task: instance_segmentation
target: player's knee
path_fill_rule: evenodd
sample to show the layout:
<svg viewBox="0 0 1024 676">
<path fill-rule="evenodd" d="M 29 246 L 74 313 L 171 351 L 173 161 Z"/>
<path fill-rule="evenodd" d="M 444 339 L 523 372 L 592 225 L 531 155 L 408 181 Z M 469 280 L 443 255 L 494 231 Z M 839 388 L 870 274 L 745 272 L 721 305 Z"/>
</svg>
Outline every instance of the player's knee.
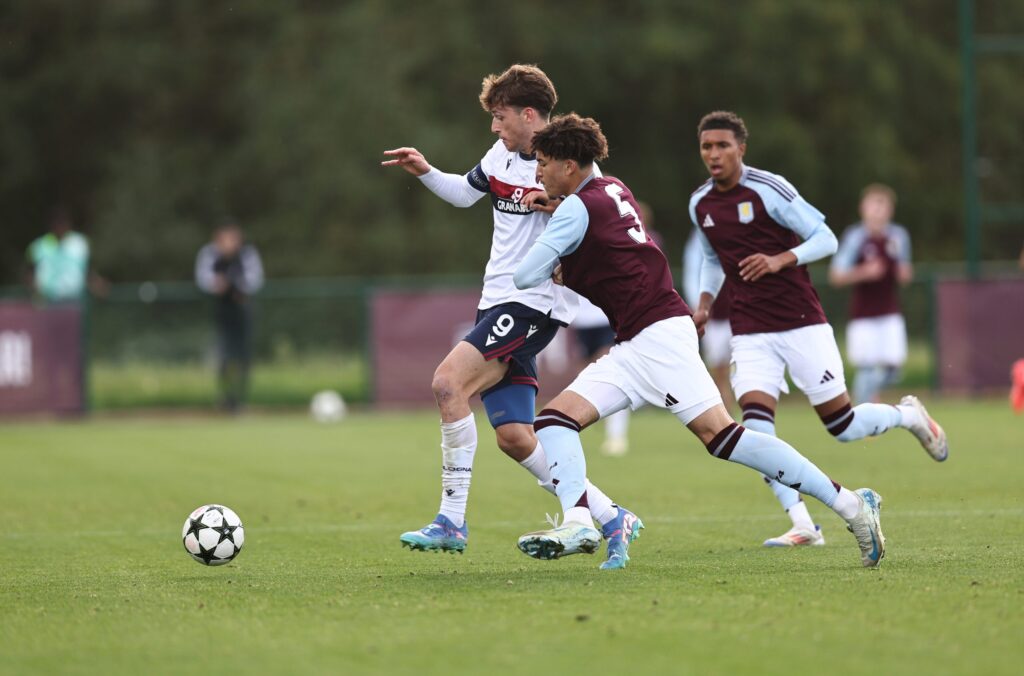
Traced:
<svg viewBox="0 0 1024 676">
<path fill-rule="evenodd" d="M 524 459 L 530 455 L 537 446 L 536 438 L 531 427 L 526 424 L 507 424 L 499 426 L 495 429 L 497 445 L 504 453 L 518 459 Z"/>
<path fill-rule="evenodd" d="M 460 379 L 448 368 L 441 366 L 435 371 L 431 386 L 435 398 L 439 404 L 462 397 L 462 384 Z"/>
</svg>

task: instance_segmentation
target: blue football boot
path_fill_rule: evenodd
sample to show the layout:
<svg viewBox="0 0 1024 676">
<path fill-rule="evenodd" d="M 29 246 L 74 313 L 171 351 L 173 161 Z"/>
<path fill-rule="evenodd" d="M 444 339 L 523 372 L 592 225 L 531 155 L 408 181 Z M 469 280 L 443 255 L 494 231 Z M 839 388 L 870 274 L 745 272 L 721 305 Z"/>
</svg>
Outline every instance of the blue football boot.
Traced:
<svg viewBox="0 0 1024 676">
<path fill-rule="evenodd" d="M 629 544 L 640 536 L 640 532 L 644 527 L 642 522 L 635 514 L 618 505 L 618 516 L 602 526 L 602 533 L 607 542 L 607 560 L 601 564 L 600 569 L 605 570 L 611 570 L 625 568 L 629 559 L 628 552 Z"/>
<path fill-rule="evenodd" d="M 461 528 L 457 527 L 444 515 L 438 514 L 434 521 L 419 530 L 404 533 L 399 537 L 403 546 L 408 546 L 411 550 L 426 551 L 442 551 L 462 553 L 466 547 L 468 536 L 468 524 L 464 522 Z"/>
</svg>

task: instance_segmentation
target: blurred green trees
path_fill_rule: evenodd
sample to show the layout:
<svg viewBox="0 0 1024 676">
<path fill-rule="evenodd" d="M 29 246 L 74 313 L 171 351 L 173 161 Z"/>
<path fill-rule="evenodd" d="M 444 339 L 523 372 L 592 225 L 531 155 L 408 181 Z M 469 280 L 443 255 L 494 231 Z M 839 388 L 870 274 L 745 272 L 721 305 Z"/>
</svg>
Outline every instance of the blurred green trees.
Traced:
<svg viewBox="0 0 1024 676">
<path fill-rule="evenodd" d="M 775 1 L 520 2 L 516 3 L 276 0 L 242 3 L 172 0 L 2 0 L 0 10 L 0 282 L 15 282 L 25 245 L 42 230 L 49 205 L 67 203 L 92 239 L 96 264 L 112 280 L 185 278 L 211 227 L 226 214 L 235 215 L 262 249 L 269 274 L 277 276 L 482 271 L 491 236 L 486 202 L 464 211 L 445 206 L 403 172 L 379 168 L 382 149 L 414 144 L 439 168 L 462 173 L 472 168 L 493 141 L 476 98 L 481 78 L 516 61 L 538 63 L 551 75 L 560 92 L 559 112 L 577 111 L 601 120 L 612 148 L 606 171 L 625 179 L 653 207 L 670 256 L 678 255 L 688 227 L 687 196 L 705 178 L 695 145 L 695 123 L 708 110 L 729 107 L 745 117 L 751 131 L 747 162 L 786 175 L 839 231 L 855 218 L 857 193 L 866 182 L 885 180 L 901 194 L 898 218 L 912 229 L 918 259 L 956 259 L 962 257 L 959 66 L 954 0 Z M 1024 111 L 1024 54 L 985 59 L 979 69 L 979 149 L 987 159 L 982 194 L 990 201 L 1020 200 L 1024 181 L 1020 134 Z M 1024 4 L 978 0 L 978 32 L 1024 33 Z M 986 228 L 982 241 L 986 257 L 1015 257 L 1022 240 L 1020 223 Z"/>
</svg>

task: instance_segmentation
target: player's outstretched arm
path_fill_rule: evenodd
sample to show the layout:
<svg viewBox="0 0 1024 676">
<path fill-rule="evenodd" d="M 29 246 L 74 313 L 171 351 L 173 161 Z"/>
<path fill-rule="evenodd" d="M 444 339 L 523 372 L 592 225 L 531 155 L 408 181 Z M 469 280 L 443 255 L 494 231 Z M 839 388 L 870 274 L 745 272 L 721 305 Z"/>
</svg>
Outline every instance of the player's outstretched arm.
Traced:
<svg viewBox="0 0 1024 676">
<path fill-rule="evenodd" d="M 431 167 L 422 154 L 417 149 L 409 147 L 403 147 L 384 151 L 384 155 L 393 158 L 381 162 L 381 166 L 397 166 L 401 167 L 414 176 L 422 176 L 430 171 Z"/>
</svg>

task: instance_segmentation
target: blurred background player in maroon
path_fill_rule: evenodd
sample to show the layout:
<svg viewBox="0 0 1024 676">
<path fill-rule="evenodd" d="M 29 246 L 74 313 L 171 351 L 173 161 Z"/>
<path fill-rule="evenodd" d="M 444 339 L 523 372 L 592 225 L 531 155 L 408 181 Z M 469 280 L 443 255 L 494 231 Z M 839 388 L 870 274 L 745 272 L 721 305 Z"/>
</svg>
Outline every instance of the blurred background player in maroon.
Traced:
<svg viewBox="0 0 1024 676">
<path fill-rule="evenodd" d="M 904 318 L 901 312 L 900 287 L 913 280 L 910 237 L 906 229 L 892 221 L 896 203 L 896 194 L 889 186 L 875 183 L 863 189 L 859 209 L 861 221 L 846 228 L 831 264 L 828 280 L 836 287 L 852 286 L 848 325 L 846 331 L 848 360 L 856 369 L 852 394 L 855 403 L 878 401 L 881 391 L 898 382 L 907 354 L 907 336 Z"/>
</svg>

